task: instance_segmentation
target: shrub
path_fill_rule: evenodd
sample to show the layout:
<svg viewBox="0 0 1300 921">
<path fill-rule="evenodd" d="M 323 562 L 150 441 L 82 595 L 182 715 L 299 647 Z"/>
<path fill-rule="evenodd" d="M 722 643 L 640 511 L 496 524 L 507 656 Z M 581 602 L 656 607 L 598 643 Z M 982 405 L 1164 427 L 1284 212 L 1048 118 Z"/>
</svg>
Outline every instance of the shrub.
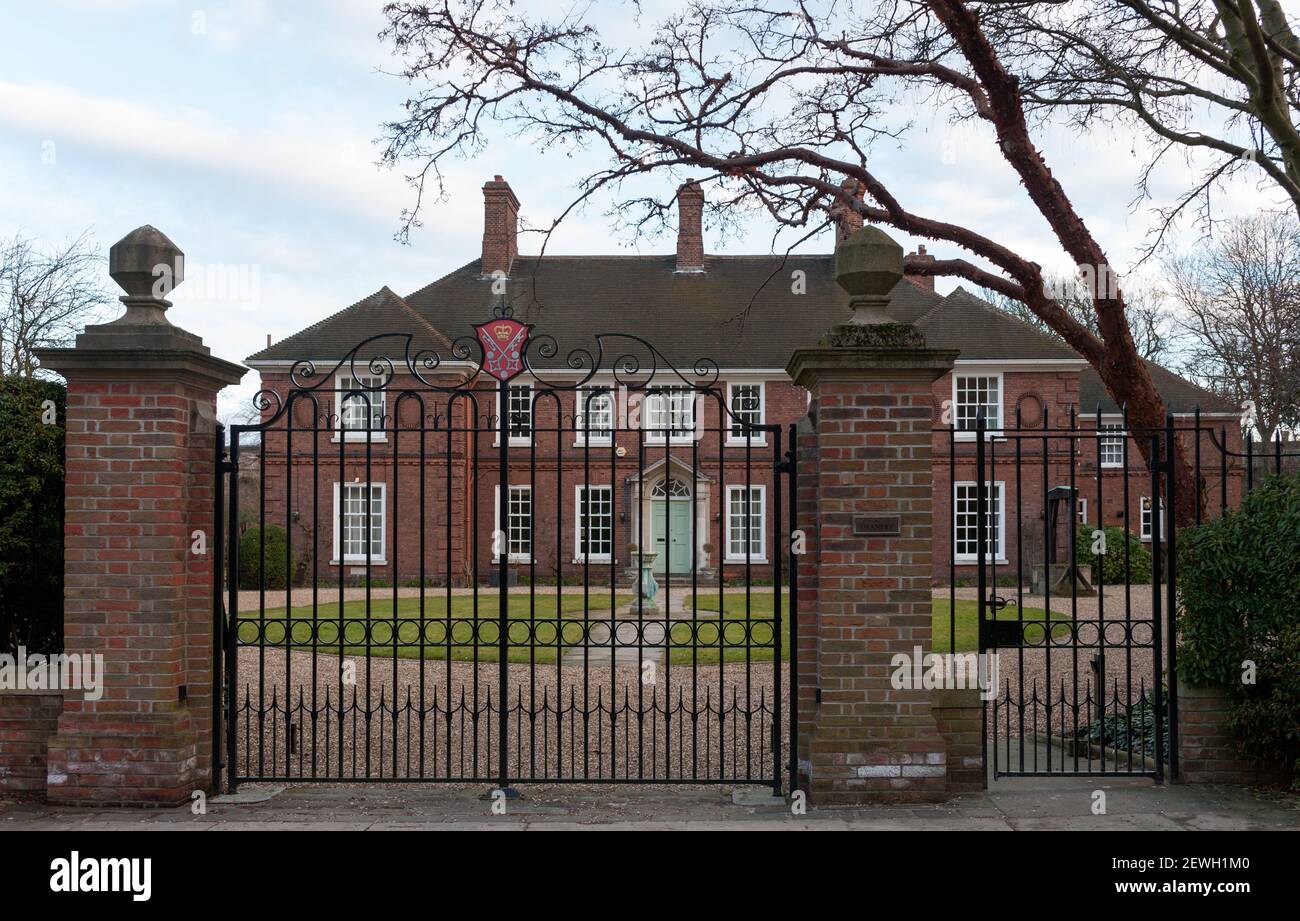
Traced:
<svg viewBox="0 0 1300 921">
<path fill-rule="evenodd" d="M 1134 704 L 1121 706 L 1118 710 L 1112 709 L 1106 715 L 1104 721 L 1094 720 L 1086 727 L 1080 729 L 1075 737 L 1096 744 L 1103 744 L 1107 747 L 1155 758 L 1155 715 L 1154 692 L 1148 691 Z M 1164 689 L 1160 711 L 1162 718 L 1161 746 L 1163 759 L 1168 763 L 1169 757 L 1168 690 Z"/>
<path fill-rule="evenodd" d="M 0 651 L 12 652 L 21 644 L 30 652 L 53 653 L 62 651 L 63 601 L 63 530 L 65 387 L 57 382 L 11 377 L 0 380 L 0 513 Z M 45 400 L 54 401 L 54 422 L 47 425 Z"/>
<path fill-rule="evenodd" d="M 261 563 L 263 554 L 261 545 L 263 529 L 257 526 L 250 527 L 242 535 L 240 541 L 240 588 L 245 589 L 255 589 L 261 587 L 269 589 L 284 589 L 288 587 L 288 573 L 297 570 L 292 561 L 286 561 L 287 536 L 284 529 L 276 525 L 267 525 L 265 529 L 265 581 L 262 580 Z"/>
<path fill-rule="evenodd" d="M 1300 754 L 1300 610 L 1294 601 L 1300 574 L 1300 476 L 1278 476 L 1267 480 L 1246 497 L 1239 508 L 1221 519 L 1179 533 L 1179 625 L 1181 641 L 1178 664 L 1181 675 L 1192 684 L 1226 686 L 1234 696 L 1232 727 L 1250 756 L 1279 760 L 1293 772 Z M 1248 662 L 1254 663 L 1255 683 L 1244 681 Z"/>
<path fill-rule="evenodd" d="M 1122 584 L 1127 580 L 1132 583 L 1150 582 L 1152 578 L 1152 558 L 1150 552 L 1137 536 L 1121 527 L 1110 525 L 1102 526 L 1105 535 L 1106 553 L 1102 558 L 1100 573 L 1097 572 L 1097 557 L 1092 551 L 1093 535 L 1097 525 L 1085 524 L 1078 528 L 1076 534 L 1076 560 L 1079 565 L 1092 565 L 1094 569 L 1094 582 L 1101 581 L 1108 585 Z M 1128 565 L 1126 570 L 1125 546 L 1126 542 L 1128 547 Z"/>
</svg>

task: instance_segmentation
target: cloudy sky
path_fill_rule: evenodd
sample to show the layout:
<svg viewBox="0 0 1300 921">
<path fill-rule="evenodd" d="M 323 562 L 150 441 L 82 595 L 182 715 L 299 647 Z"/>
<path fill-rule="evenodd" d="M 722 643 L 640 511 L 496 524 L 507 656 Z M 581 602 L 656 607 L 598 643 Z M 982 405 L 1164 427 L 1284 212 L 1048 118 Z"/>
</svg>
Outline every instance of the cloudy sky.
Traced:
<svg viewBox="0 0 1300 921">
<path fill-rule="evenodd" d="M 235 361 L 386 285 L 404 294 L 477 256 L 482 229 L 481 184 L 497 172 L 510 180 L 532 225 L 546 223 L 571 201 L 583 161 L 534 149 L 527 141 L 502 135 L 479 158 L 450 168 L 450 198 L 425 214 L 425 225 L 405 246 L 395 241 L 401 209 L 413 199 L 400 174 L 375 167 L 380 122 L 396 116 L 406 93 L 376 36 L 383 24 L 378 0 L 229 0 L 50 0 L 6 7 L 0 48 L 0 238 L 21 233 L 55 244 L 88 229 L 102 249 L 144 222 L 162 229 L 186 252 L 191 278 L 175 292 L 172 321 L 203 336 L 216 354 Z M 881 149 L 875 166 L 913 210 L 974 226 L 1051 267 L 1066 264 L 986 135 L 965 129 L 954 133 L 941 118 L 920 115 L 906 149 Z M 1099 131 L 1095 136 L 1043 138 L 1051 164 L 1118 266 L 1127 266 L 1150 224 L 1149 212 L 1129 207 L 1142 146 L 1126 135 Z M 627 252 L 628 244 L 611 233 L 601 207 L 569 219 L 548 245 L 551 253 Z M 736 238 L 705 246 L 719 252 L 766 252 L 772 248 L 771 227 L 757 219 Z M 1175 163 L 1156 177 L 1157 194 L 1172 195 L 1188 178 Z M 1250 210 L 1262 201 L 1254 187 L 1241 187 L 1222 204 L 1227 210 Z M 251 375 L 222 401 L 226 415 L 256 387 Z M 233 265 L 243 273 L 238 292 L 217 284 Z M 612 4 L 613 29 L 632 29 L 624 5 Z M 641 252 L 672 252 L 672 239 L 641 242 Z M 656 19 L 671 0 L 642 4 L 646 17 Z M 833 243 L 826 234 L 801 248 L 827 251 Z M 938 257 L 957 254 L 931 243 Z"/>
</svg>

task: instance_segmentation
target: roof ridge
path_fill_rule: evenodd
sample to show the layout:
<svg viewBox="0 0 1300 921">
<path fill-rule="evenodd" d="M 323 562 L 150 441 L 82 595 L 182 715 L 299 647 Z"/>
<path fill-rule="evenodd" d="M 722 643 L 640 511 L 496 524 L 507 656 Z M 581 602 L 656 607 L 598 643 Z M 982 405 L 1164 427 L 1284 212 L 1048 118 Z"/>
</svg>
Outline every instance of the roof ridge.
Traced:
<svg viewBox="0 0 1300 921">
<path fill-rule="evenodd" d="M 424 326 L 428 332 L 446 348 L 451 351 L 453 345 L 449 337 L 440 330 L 432 325 L 429 321 L 411 307 L 408 302 L 385 284 L 381 290 L 394 299 L 403 311 L 418 323 Z"/>
</svg>

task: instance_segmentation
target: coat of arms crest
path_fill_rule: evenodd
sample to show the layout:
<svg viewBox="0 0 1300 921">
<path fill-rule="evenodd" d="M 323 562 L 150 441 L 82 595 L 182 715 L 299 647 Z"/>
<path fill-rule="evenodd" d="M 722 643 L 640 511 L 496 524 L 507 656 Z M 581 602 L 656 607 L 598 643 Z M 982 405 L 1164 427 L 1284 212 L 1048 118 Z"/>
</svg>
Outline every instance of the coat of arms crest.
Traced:
<svg viewBox="0 0 1300 921">
<path fill-rule="evenodd" d="M 523 369 L 523 350 L 530 331 L 530 326 L 512 318 L 499 318 L 477 325 L 474 329 L 483 348 L 483 370 L 498 381 L 505 382 L 518 375 Z"/>
</svg>

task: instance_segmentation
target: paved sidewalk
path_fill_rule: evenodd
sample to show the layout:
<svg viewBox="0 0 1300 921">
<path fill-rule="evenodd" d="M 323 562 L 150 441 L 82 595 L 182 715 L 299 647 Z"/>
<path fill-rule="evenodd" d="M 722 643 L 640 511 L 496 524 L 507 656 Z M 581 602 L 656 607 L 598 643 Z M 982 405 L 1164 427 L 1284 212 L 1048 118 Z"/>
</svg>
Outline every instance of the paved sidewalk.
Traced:
<svg viewBox="0 0 1300 921">
<path fill-rule="evenodd" d="M 764 801 L 761 790 L 746 787 L 734 798 L 730 789 L 690 787 L 629 787 L 521 786 L 522 798 L 508 802 L 506 815 L 493 815 L 480 787 L 429 785 L 300 785 L 281 789 L 251 784 L 241 788 L 241 798 L 262 800 L 243 803 L 209 800 L 207 815 L 193 815 L 189 806 L 166 809 L 84 809 L 0 800 L 0 832 L 26 830 L 383 830 L 558 829 L 813 830 L 1300 830 L 1300 797 L 1262 793 L 1243 788 L 1210 786 L 1156 786 L 1146 779 L 1027 778 L 995 782 L 987 793 L 960 796 L 943 805 L 812 809 L 804 816 L 793 816 L 787 806 Z M 1093 791 L 1106 792 L 1106 815 L 1092 815 Z"/>
</svg>

